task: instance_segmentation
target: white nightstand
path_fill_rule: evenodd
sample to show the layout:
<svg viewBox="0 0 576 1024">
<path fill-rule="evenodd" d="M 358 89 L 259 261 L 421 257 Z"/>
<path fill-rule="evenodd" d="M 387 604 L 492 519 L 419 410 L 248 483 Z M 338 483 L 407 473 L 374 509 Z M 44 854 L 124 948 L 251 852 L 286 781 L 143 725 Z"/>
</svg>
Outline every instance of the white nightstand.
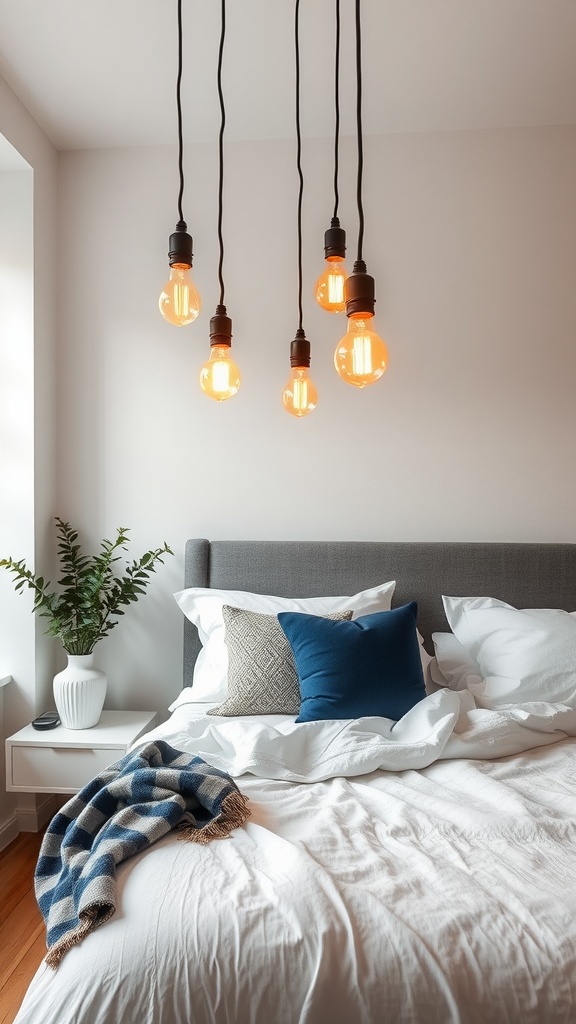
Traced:
<svg viewBox="0 0 576 1024">
<path fill-rule="evenodd" d="M 6 787 L 8 791 L 46 793 L 74 793 L 105 768 L 124 756 L 133 742 L 142 734 L 153 727 L 156 712 L 117 711 L 103 711 L 99 723 L 92 728 L 83 730 L 69 730 L 62 726 L 40 732 L 29 724 L 6 740 Z"/>
</svg>

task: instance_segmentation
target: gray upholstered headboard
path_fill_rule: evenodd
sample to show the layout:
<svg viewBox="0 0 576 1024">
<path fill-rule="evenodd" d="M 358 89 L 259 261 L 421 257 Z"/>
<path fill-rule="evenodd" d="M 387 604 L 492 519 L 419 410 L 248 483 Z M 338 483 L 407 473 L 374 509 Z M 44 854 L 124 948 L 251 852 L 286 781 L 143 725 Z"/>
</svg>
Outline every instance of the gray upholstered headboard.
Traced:
<svg viewBox="0 0 576 1024">
<path fill-rule="evenodd" d="M 576 610 L 576 545 L 566 544 L 403 542 L 359 542 L 209 541 L 204 538 L 187 541 L 185 556 L 185 587 L 213 587 L 292 597 L 352 595 L 364 589 L 393 579 L 397 581 L 393 604 L 399 605 L 415 599 L 418 604 L 418 626 L 431 652 L 431 632 L 448 629 L 441 598 L 442 594 L 457 596 L 491 596 L 519 607 L 555 607 L 571 611 Z M 196 628 L 185 619 L 184 634 L 184 685 L 191 685 L 194 665 L 200 646 Z"/>
</svg>

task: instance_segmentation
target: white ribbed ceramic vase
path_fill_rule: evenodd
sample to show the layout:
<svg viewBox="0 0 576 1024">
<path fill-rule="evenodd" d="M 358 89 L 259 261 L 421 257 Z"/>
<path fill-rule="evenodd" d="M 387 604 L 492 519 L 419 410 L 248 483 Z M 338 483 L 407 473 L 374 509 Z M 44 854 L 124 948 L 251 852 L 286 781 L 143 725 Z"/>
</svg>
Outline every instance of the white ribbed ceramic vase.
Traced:
<svg viewBox="0 0 576 1024">
<path fill-rule="evenodd" d="M 68 655 L 68 666 L 54 677 L 53 686 L 55 704 L 63 726 L 70 729 L 85 729 L 95 726 L 100 718 L 107 690 L 107 678 L 104 672 L 93 666 L 93 654 L 80 656 L 76 655 Z"/>
</svg>

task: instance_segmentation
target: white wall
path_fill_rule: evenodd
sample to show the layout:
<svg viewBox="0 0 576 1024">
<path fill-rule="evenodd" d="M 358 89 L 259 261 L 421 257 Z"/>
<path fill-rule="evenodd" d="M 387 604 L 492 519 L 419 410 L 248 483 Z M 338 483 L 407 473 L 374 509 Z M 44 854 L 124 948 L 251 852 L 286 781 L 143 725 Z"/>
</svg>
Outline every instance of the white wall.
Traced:
<svg viewBox="0 0 576 1024">
<path fill-rule="evenodd" d="M 225 218 L 227 305 L 234 324 L 234 350 L 244 378 L 238 397 L 220 406 L 203 397 L 196 382 L 199 368 L 208 355 L 208 323 L 217 301 L 216 146 L 187 147 L 184 209 L 195 244 L 195 278 L 205 303 L 200 319 L 184 330 L 163 323 L 156 300 L 167 274 L 166 241 L 177 220 L 176 151 L 162 148 L 62 153 L 59 166 L 58 513 L 78 526 L 91 547 L 120 524 L 132 528 L 134 554 L 167 540 L 178 556 L 161 569 L 150 592 L 98 649 L 98 662 L 110 675 L 108 707 L 164 708 L 181 686 L 181 618 L 170 594 L 181 586 L 183 546 L 188 535 L 221 538 L 306 538 L 576 541 L 575 265 L 576 259 L 575 128 L 551 128 L 387 136 L 365 139 L 365 258 L 377 284 L 377 326 L 390 347 L 390 367 L 382 381 L 362 393 L 342 383 L 332 367 L 333 350 L 346 325 L 317 309 L 310 295 L 323 265 L 323 234 L 332 212 L 330 139 L 304 143 L 304 220 L 305 328 L 313 346 L 312 374 L 319 391 L 318 409 L 304 421 L 286 415 L 279 399 L 289 369 L 288 352 L 297 324 L 294 144 L 288 141 L 230 144 L 227 148 Z M 341 218 L 348 231 L 350 268 L 355 254 L 355 143 L 343 141 Z"/>
<path fill-rule="evenodd" d="M 10 155 L 11 162 L 20 169 L 0 172 L 0 371 L 2 398 L 0 405 L 0 538 L 2 558 L 14 552 L 30 561 L 34 556 L 34 374 L 33 187 L 33 172 L 13 150 Z M 34 638 L 35 626 L 28 603 L 15 600 L 12 578 L 3 570 L 0 577 L 0 686 L 3 678 L 13 676 L 32 699 L 35 682 L 34 658 L 35 650 Z M 4 757 L 0 769 L 0 850 L 16 829 L 13 797 L 5 794 Z M 4 692 L 0 689 L 0 743 L 10 732 L 4 721 Z M 15 692 L 15 682 L 8 684 Z"/>
<path fill-rule="evenodd" d="M 33 309 L 25 309 L 22 315 L 32 322 L 31 351 L 18 353 L 18 358 L 25 360 L 27 393 L 17 414 L 23 419 L 17 426 L 19 436 L 26 436 L 27 453 L 20 470 L 26 475 L 26 490 L 30 500 L 14 515 L 8 535 L 1 538 L 3 553 L 26 558 L 32 563 L 50 569 L 52 550 L 50 521 L 54 513 L 55 451 L 54 371 L 56 282 L 55 265 L 57 170 L 57 155 L 54 147 L 7 84 L 0 77 L 0 132 L 33 171 L 32 208 L 23 217 L 21 246 L 33 244 Z M 14 676 L 15 685 L 10 686 L 6 695 L 6 725 L 11 731 L 25 723 L 50 697 L 50 683 L 53 672 L 53 644 L 45 637 L 43 623 L 30 615 L 32 600 L 25 596 L 18 604 L 16 616 L 2 635 L 2 670 Z M 19 665 L 6 664 L 6 645 Z M 28 531 L 25 550 L 17 549 L 22 542 L 22 530 Z M 24 259 L 20 251 L 17 259 Z"/>
<path fill-rule="evenodd" d="M 56 151 L 20 101 L 0 77 L 0 133 L 4 137 L 3 154 L 12 146 L 11 166 L 18 168 L 0 175 L 0 212 L 2 224 L 0 247 L 1 342 L 2 416 L 0 422 L 0 549 L 2 557 L 25 558 L 29 564 L 50 568 L 52 549 L 51 524 L 55 478 L 54 350 L 55 340 L 55 245 L 57 170 Z M 9 575 L 3 572 L 0 581 L 0 676 L 12 675 L 13 681 L 4 690 L 4 713 L 0 739 L 16 730 L 50 704 L 55 651 L 53 642 L 44 636 L 44 624 L 31 614 L 31 596 L 16 597 Z M 21 827 L 32 827 L 39 822 L 35 797 L 20 794 L 17 809 Z M 0 792 L 0 841 L 11 833 L 15 801 Z"/>
<path fill-rule="evenodd" d="M 22 169 L 0 173 L 0 221 L 2 228 L 0 239 L 0 372 L 3 393 L 0 408 L 0 475 L 2 498 L 0 505 L 0 540 L 2 557 L 26 558 L 29 563 L 34 557 L 34 286 L 33 263 L 33 172 L 22 159 Z M 0 676 L 13 674 L 15 678 L 34 676 L 34 622 L 30 614 L 29 601 L 24 621 L 22 602 L 14 600 L 13 581 L 7 572 L 0 573 L 0 615 L 2 623 L 2 642 L 0 646 Z"/>
</svg>

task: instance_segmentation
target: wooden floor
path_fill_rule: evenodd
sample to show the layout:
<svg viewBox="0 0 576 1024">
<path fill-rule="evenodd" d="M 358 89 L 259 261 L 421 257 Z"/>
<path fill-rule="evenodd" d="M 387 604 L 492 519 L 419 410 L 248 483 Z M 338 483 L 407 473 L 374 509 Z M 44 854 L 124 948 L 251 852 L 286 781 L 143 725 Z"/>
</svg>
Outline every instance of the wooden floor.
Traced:
<svg viewBox="0 0 576 1024">
<path fill-rule="evenodd" d="M 43 833 L 21 833 L 0 855 L 0 1024 L 12 1024 L 29 983 L 46 952 L 44 924 L 36 903 L 33 886 L 33 875 Z"/>
</svg>

